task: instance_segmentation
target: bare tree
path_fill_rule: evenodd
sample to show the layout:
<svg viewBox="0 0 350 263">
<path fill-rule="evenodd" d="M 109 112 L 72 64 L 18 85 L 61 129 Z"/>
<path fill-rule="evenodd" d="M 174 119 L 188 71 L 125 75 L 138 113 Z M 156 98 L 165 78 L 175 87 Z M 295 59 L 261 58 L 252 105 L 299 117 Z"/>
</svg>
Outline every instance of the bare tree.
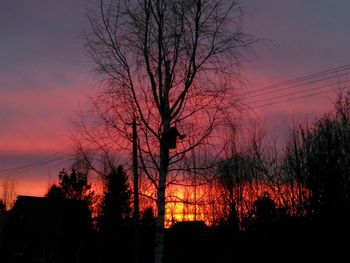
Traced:
<svg viewBox="0 0 350 263">
<path fill-rule="evenodd" d="M 3 192 L 2 197 L 3 204 L 5 205 L 6 209 L 10 209 L 14 203 L 16 196 L 15 189 L 16 183 L 14 179 L 10 177 L 6 177 L 8 178 L 4 178 L 2 184 L 2 188 Z"/>
<path fill-rule="evenodd" d="M 299 200 L 301 212 L 307 212 L 312 216 L 319 217 L 323 217 L 328 213 L 336 217 L 341 213 L 348 209 L 350 202 L 350 194 L 349 196 L 350 182 L 349 177 L 350 149 L 349 145 L 350 139 L 349 133 L 350 129 L 350 114 L 349 94 L 345 95 L 339 95 L 335 103 L 333 110 L 325 114 L 310 126 L 297 125 L 293 132 L 286 153 L 286 168 L 290 175 L 299 189 Z"/>
<path fill-rule="evenodd" d="M 86 33 L 87 50 L 107 84 L 94 100 L 94 107 L 104 125 L 104 140 L 109 137 L 109 142 L 103 141 L 107 147 L 112 141 L 119 151 L 130 149 L 130 140 L 131 128 L 129 124 L 134 117 L 138 118 L 139 157 L 143 171 L 154 185 L 156 192 L 157 209 L 155 262 L 163 262 L 164 232 L 164 221 L 166 198 L 166 188 L 171 175 L 176 176 L 176 172 L 181 166 L 181 160 L 194 148 L 213 141 L 213 130 L 224 123 L 224 117 L 233 113 L 234 106 L 232 102 L 234 79 L 233 71 L 241 56 L 241 50 L 251 42 L 241 31 L 241 12 L 237 0 L 136 0 L 132 1 L 114 0 L 99 0 L 88 13 L 89 29 Z M 181 133 L 186 133 L 186 138 L 176 147 L 176 137 Z"/>
</svg>

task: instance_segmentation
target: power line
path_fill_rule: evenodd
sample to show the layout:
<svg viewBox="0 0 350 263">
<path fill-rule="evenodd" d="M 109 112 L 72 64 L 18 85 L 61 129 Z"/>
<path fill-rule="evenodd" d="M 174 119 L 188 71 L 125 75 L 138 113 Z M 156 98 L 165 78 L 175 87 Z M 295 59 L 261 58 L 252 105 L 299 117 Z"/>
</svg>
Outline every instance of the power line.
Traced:
<svg viewBox="0 0 350 263">
<path fill-rule="evenodd" d="M 322 92 L 318 92 L 310 94 L 305 94 L 311 91 L 317 91 L 335 85 L 339 85 L 338 91 L 347 87 L 340 87 L 349 81 L 349 79 L 345 80 L 341 80 L 338 78 L 350 75 L 350 64 L 343 66 L 308 75 L 290 80 L 267 86 L 263 88 L 257 89 L 251 92 L 250 94 L 256 94 L 251 96 L 243 95 L 243 100 L 245 99 L 248 101 L 242 105 L 246 105 L 250 109 L 259 108 L 299 99 L 310 97 L 327 93 L 328 93 L 334 90 L 329 90 Z M 337 81 L 330 83 L 326 84 L 322 84 L 318 86 L 314 87 L 312 84 L 326 82 L 324 81 L 335 79 L 333 78 L 337 78 Z M 288 91 L 306 86 L 306 89 L 301 90 L 282 94 L 284 93 L 281 91 Z M 274 96 L 265 98 L 267 94 L 272 94 L 276 96 Z M 303 96 L 292 97 L 299 94 L 304 94 Z M 286 98 L 282 100 L 274 101 L 273 100 L 284 98 Z M 258 104 L 262 102 L 268 102 L 260 105 Z M 249 100 L 253 98 L 258 98 L 255 100 Z"/>
<path fill-rule="evenodd" d="M 289 85 L 302 82 L 311 79 L 328 75 L 335 73 L 338 73 L 350 69 L 350 64 L 339 67 L 335 68 L 334 68 L 317 73 L 315 73 L 300 77 L 290 80 L 270 85 L 260 88 L 254 90 L 249 93 L 252 94 L 256 94 L 254 93 L 264 92 L 271 89 L 277 89 L 280 87 L 288 86 Z"/>
<path fill-rule="evenodd" d="M 282 100 L 265 104 L 254 106 L 249 108 L 254 109 L 271 106 L 273 105 L 282 103 L 291 101 L 315 96 L 332 92 L 334 92 L 334 90 L 332 89 L 330 90 L 324 91 L 302 96 L 291 98 L 284 100 Z M 338 88 L 338 90 L 342 90 L 350 88 L 350 84 L 349 86 L 345 86 L 340 88 Z"/>
<path fill-rule="evenodd" d="M 19 170 L 28 168 L 32 166 L 39 165 L 42 163 L 49 162 L 52 160 L 53 162 L 54 160 L 62 158 L 64 156 L 52 157 L 58 155 L 58 153 L 57 153 L 52 156 L 43 158 L 34 162 L 29 163 L 24 165 L 15 167 L 7 168 L 0 169 L 0 172 L 5 172 L 15 170 Z"/>
<path fill-rule="evenodd" d="M 247 104 L 257 104 L 261 102 L 269 101 L 282 98 L 300 94 L 305 93 L 312 91 L 315 91 L 331 87 L 331 86 L 339 84 L 344 84 L 350 82 L 350 80 L 347 80 L 340 83 L 341 82 L 335 82 L 325 85 L 314 87 L 309 88 L 305 90 L 297 91 L 289 93 L 276 96 L 258 100 L 253 101 L 250 103 Z"/>
<path fill-rule="evenodd" d="M 324 78 L 320 79 L 313 80 L 311 81 L 293 85 L 294 86 L 284 86 L 286 87 L 281 86 L 277 89 L 271 90 L 264 92 L 259 93 L 261 94 L 249 95 L 245 95 L 247 96 L 240 99 L 250 99 L 256 97 L 260 97 L 266 95 L 271 94 L 282 91 L 298 88 L 305 86 L 311 85 L 316 83 L 321 82 L 328 80 L 334 79 L 335 78 L 339 78 L 350 74 L 350 72 L 347 72 L 342 74 Z M 335 83 L 333 84 L 337 84 L 339 83 Z M 339 73 L 338 71 L 337 73 Z"/>
<path fill-rule="evenodd" d="M 28 164 L 16 167 L 9 168 L 0 170 L 0 177 L 13 176 L 11 177 L 19 178 L 25 176 L 24 173 L 28 173 L 34 169 L 42 168 L 46 165 L 54 163 L 61 162 L 71 161 L 73 157 L 66 155 L 60 155 L 62 156 L 52 157 L 45 158 L 38 161 L 32 162 Z"/>
</svg>

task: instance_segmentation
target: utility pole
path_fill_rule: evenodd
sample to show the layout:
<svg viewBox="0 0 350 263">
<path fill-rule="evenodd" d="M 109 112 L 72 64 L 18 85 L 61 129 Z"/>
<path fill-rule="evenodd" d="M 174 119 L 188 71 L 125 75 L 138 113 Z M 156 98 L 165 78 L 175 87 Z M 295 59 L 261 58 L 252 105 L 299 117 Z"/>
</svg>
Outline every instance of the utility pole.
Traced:
<svg viewBox="0 0 350 263">
<path fill-rule="evenodd" d="M 138 144 L 137 138 L 136 119 L 134 116 L 132 124 L 132 141 L 133 147 L 132 151 L 133 159 L 133 179 L 134 201 L 134 253 L 134 263 L 138 263 L 139 261 L 139 207 L 139 192 L 138 177 L 139 179 L 138 172 L 138 167 L 137 146 L 137 142 Z"/>
</svg>

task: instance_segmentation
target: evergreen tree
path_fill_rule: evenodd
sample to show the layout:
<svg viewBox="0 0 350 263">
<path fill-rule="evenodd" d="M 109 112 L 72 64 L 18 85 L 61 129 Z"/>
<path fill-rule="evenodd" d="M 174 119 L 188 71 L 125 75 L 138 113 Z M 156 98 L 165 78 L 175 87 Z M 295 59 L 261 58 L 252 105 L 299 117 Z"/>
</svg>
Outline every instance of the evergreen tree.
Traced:
<svg viewBox="0 0 350 263">
<path fill-rule="evenodd" d="M 127 176 L 122 166 L 118 166 L 117 169 L 112 169 L 109 175 L 106 180 L 105 190 L 104 194 L 100 208 L 100 224 L 101 230 L 107 233 L 111 232 L 112 233 L 116 231 L 117 229 L 126 225 L 131 217 L 131 192 L 127 180 Z"/>
<path fill-rule="evenodd" d="M 64 198 L 63 192 L 61 188 L 55 184 L 53 184 L 49 189 L 47 193 L 45 195 L 46 198 L 55 199 L 59 199 Z"/>
<path fill-rule="evenodd" d="M 58 185 L 55 184 L 51 186 L 46 195 L 46 197 L 51 198 L 63 198 L 77 200 L 82 200 L 86 201 L 90 206 L 94 200 L 95 194 L 91 189 L 91 184 L 89 184 L 87 178 L 87 174 L 85 173 L 78 172 L 73 168 L 69 175 L 66 170 L 62 169 L 59 173 L 58 177 L 59 181 Z"/>
</svg>

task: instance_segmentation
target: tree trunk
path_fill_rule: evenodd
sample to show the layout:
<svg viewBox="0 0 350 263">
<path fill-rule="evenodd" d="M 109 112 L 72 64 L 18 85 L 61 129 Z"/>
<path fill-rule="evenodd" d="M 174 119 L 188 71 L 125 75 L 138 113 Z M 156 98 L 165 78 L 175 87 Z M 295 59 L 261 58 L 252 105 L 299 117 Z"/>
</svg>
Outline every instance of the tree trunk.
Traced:
<svg viewBox="0 0 350 263">
<path fill-rule="evenodd" d="M 138 168 L 137 147 L 137 136 L 136 121 L 135 117 L 134 117 L 132 125 L 133 137 L 133 175 L 134 197 L 134 227 L 133 232 L 134 238 L 133 236 L 134 248 L 134 263 L 138 263 L 139 261 L 139 228 L 138 230 L 139 222 L 139 201 L 138 172 Z"/>
<path fill-rule="evenodd" d="M 159 183 L 157 193 L 157 207 L 158 211 L 156 223 L 155 251 L 154 260 L 155 263 L 164 263 L 164 235 L 165 207 L 165 201 L 166 179 L 168 171 L 169 159 L 169 149 L 162 138 L 160 141 L 160 160 L 159 179 Z M 163 136 L 169 128 L 169 125 L 164 125 L 165 127 L 163 132 Z M 161 137 L 164 138 L 164 136 Z"/>
</svg>

